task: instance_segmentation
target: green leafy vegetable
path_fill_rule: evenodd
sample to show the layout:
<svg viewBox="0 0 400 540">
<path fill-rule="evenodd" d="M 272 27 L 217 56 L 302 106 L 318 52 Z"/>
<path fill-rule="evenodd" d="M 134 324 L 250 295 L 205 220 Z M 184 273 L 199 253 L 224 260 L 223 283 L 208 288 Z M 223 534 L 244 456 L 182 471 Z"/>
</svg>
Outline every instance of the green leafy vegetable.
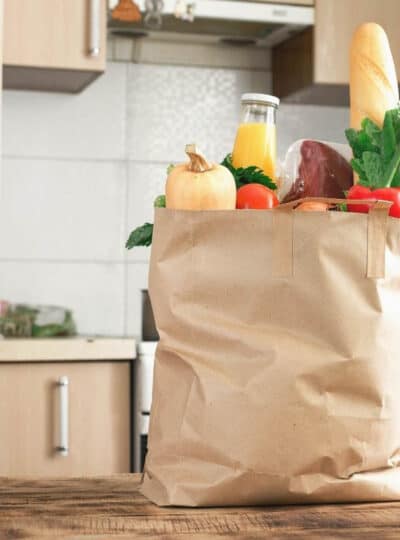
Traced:
<svg viewBox="0 0 400 540">
<path fill-rule="evenodd" d="M 127 241 L 125 246 L 128 250 L 138 246 L 144 246 L 149 247 L 152 243 L 153 228 L 153 224 L 146 222 L 146 223 L 138 227 L 132 231 Z M 166 208 L 166 200 L 165 195 L 158 195 L 154 201 L 153 206 L 160 208 Z"/>
<path fill-rule="evenodd" d="M 139 227 L 138 227 L 132 231 L 126 243 L 126 248 L 131 249 L 137 246 L 146 246 L 146 247 L 150 246 L 152 242 L 153 228 L 153 224 L 147 222 Z"/>
<path fill-rule="evenodd" d="M 258 183 L 263 185 L 273 190 L 277 190 L 277 186 L 271 178 L 265 174 L 262 170 L 255 166 L 252 166 L 244 168 L 235 168 L 232 162 L 232 157 L 229 153 L 220 164 L 224 166 L 229 169 L 233 176 L 234 177 L 237 189 L 238 189 L 244 185 L 251 183 Z"/>
<path fill-rule="evenodd" d="M 381 156 L 384 163 L 388 163 L 392 159 L 396 146 L 396 135 L 394 126 L 393 122 L 393 118 L 391 114 L 386 114 L 384 119 L 384 123 L 382 131 L 381 143 L 380 147 L 381 151 Z"/>
<path fill-rule="evenodd" d="M 154 201 L 153 206 L 156 207 L 165 208 L 166 206 L 166 199 L 165 195 L 159 195 Z"/>
<path fill-rule="evenodd" d="M 361 130 L 360 131 L 350 128 L 345 131 L 347 140 L 353 151 L 354 158 L 362 158 L 363 151 L 376 151 L 377 147 L 373 143 L 371 139 L 367 134 L 367 133 Z"/>
<path fill-rule="evenodd" d="M 376 186 L 380 185 L 383 180 L 384 175 L 383 168 L 383 163 L 381 158 L 378 153 L 376 153 L 369 151 L 363 153 L 362 159 L 365 171 L 369 184 L 370 185 Z"/>
<path fill-rule="evenodd" d="M 363 159 L 357 158 L 353 158 L 350 162 L 351 165 L 353 169 L 359 177 L 359 181 L 363 184 L 367 182 L 367 179 L 366 174 L 362 160 Z"/>
<path fill-rule="evenodd" d="M 399 172 L 400 158 L 400 144 L 396 151 L 386 169 L 385 174 L 383 180 L 383 185 L 385 186 L 396 187 L 396 185 L 393 185 L 395 178 L 398 177 Z"/>
<path fill-rule="evenodd" d="M 372 189 L 388 187 L 400 187 L 400 107 L 386 112 L 382 129 L 368 118 L 364 119 L 361 126 L 361 130 L 347 129 L 345 133 L 349 144 L 351 146 L 354 156 L 351 163 L 353 169 L 359 177 L 359 183 Z"/>
<path fill-rule="evenodd" d="M 371 144 L 379 148 L 381 143 L 381 131 L 378 125 L 376 124 L 368 118 L 364 118 L 361 125 L 362 125 L 362 130 L 365 132 L 366 136 L 370 138 Z"/>
</svg>

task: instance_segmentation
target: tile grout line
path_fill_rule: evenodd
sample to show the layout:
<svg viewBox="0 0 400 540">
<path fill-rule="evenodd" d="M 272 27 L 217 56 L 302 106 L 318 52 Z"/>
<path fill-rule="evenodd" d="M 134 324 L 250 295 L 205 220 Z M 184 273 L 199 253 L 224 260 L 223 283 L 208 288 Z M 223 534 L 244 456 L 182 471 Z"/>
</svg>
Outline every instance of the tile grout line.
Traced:
<svg viewBox="0 0 400 540">
<path fill-rule="evenodd" d="M 128 230 L 128 220 L 129 202 L 130 188 L 129 175 L 130 169 L 128 157 L 128 114 L 129 106 L 128 102 L 129 90 L 129 78 L 130 74 L 129 65 L 127 62 L 126 66 L 125 97 L 125 107 L 124 130 L 124 145 L 125 167 L 125 188 L 124 192 L 125 198 L 123 222 L 124 237 L 127 238 Z M 125 246 L 124 248 L 123 283 L 123 334 L 127 336 L 128 324 L 128 275 L 127 254 Z"/>
<path fill-rule="evenodd" d="M 164 165 L 169 163 L 167 160 L 162 160 L 132 159 L 128 157 L 124 158 L 95 158 L 69 157 L 47 156 L 26 156 L 11 154 L 3 154 L 2 156 L 3 160 L 39 161 L 71 162 L 82 163 L 126 163 L 130 162 L 130 163 L 154 165 Z"/>
<path fill-rule="evenodd" d="M 72 264 L 91 265 L 141 265 L 149 263 L 148 259 L 129 260 L 127 259 L 100 259 L 96 260 L 74 259 L 68 259 L 24 258 L 11 258 L 0 257 L 0 264 L 11 264 L 15 263 L 28 264 L 64 264 L 68 265 Z"/>
</svg>

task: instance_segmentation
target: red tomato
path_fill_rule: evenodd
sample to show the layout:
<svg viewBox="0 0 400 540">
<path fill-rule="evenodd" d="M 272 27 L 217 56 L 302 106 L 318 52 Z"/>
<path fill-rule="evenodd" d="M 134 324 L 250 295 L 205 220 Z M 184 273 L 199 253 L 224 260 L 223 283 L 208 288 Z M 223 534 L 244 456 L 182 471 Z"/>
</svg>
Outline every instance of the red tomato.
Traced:
<svg viewBox="0 0 400 540">
<path fill-rule="evenodd" d="M 364 199 L 383 200 L 392 201 L 393 203 L 389 211 L 389 216 L 399 218 L 400 216 L 400 188 L 381 188 L 372 190 L 366 187 L 356 184 L 350 188 L 346 199 Z M 350 212 L 368 213 L 370 206 L 364 205 L 349 204 L 348 208 Z"/>
<path fill-rule="evenodd" d="M 388 188 L 382 188 L 373 190 L 372 195 L 374 199 L 392 201 L 393 203 L 389 211 L 389 216 L 399 218 L 400 216 L 400 189 L 396 188 Z"/>
<path fill-rule="evenodd" d="M 272 190 L 261 184 L 255 183 L 251 183 L 243 186 L 237 191 L 237 199 L 236 208 L 241 209 L 271 209 L 279 204 L 279 201 L 275 194 Z"/>
<path fill-rule="evenodd" d="M 358 184 L 354 184 L 350 189 L 347 194 L 347 199 L 373 199 L 372 192 L 368 187 L 366 187 Z M 347 209 L 351 212 L 368 213 L 370 207 L 367 205 L 355 205 L 349 204 Z"/>
</svg>

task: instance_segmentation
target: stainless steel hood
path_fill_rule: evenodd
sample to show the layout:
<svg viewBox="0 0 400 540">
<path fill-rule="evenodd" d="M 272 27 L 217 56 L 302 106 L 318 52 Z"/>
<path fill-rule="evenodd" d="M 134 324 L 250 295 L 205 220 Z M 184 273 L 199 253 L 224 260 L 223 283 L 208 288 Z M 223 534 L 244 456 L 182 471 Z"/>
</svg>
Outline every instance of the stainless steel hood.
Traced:
<svg viewBox="0 0 400 540">
<path fill-rule="evenodd" d="M 109 17 L 109 31 L 114 34 L 154 37 L 158 39 L 209 42 L 222 42 L 242 44 L 252 43 L 261 46 L 271 47 L 287 39 L 294 34 L 314 24 L 314 7 L 305 5 L 293 5 L 264 1 L 234 0 L 196 0 L 187 3 L 188 7 L 193 13 L 194 18 L 192 22 L 175 17 L 176 7 L 176 0 L 164 0 L 161 22 L 161 27 L 157 29 L 148 28 L 144 22 L 134 23 L 128 23 L 114 20 Z M 141 11 L 145 14 L 145 0 L 135 0 Z M 110 7 L 116 4 L 116 0 L 110 0 Z"/>
</svg>

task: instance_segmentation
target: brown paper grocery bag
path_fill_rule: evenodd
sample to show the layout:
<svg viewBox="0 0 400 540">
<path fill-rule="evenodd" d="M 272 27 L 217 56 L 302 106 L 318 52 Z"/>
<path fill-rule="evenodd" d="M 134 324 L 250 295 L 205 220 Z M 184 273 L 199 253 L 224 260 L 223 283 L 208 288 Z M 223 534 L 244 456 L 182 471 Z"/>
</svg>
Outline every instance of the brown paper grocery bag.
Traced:
<svg viewBox="0 0 400 540">
<path fill-rule="evenodd" d="M 296 212 L 291 205 L 271 211 L 248 210 L 195 212 L 157 209 L 151 258 L 150 293 L 160 340 L 157 351 L 147 459 L 142 488 L 144 494 L 159 505 L 197 506 L 393 500 L 400 497 L 400 220 L 388 218 L 387 203 L 376 203 L 368 215 L 342 212 Z"/>
</svg>

